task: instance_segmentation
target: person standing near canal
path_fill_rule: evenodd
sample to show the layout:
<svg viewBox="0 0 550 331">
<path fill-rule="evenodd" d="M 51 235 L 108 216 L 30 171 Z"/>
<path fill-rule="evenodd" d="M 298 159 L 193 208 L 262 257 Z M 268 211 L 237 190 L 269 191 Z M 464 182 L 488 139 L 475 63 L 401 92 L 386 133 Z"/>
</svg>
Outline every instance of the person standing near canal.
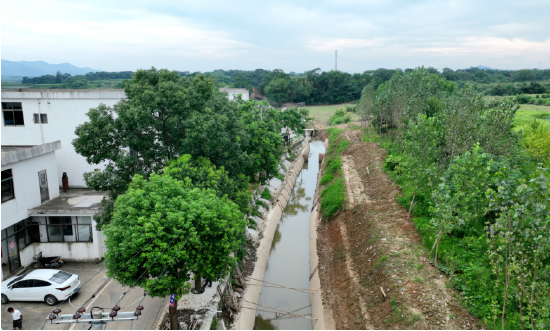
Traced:
<svg viewBox="0 0 550 331">
<path fill-rule="evenodd" d="M 18 330 L 23 330 L 22 327 L 22 318 L 23 316 L 20 311 L 11 307 L 10 306 L 7 310 L 8 312 L 12 314 L 13 320 L 13 330 L 15 330 L 18 328 L 20 329 Z"/>
</svg>

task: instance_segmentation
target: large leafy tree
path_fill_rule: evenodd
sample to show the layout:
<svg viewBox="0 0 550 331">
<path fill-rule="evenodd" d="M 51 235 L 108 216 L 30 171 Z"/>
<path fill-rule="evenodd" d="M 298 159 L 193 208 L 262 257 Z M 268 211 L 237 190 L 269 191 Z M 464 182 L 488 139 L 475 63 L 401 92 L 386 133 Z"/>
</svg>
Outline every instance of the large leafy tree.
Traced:
<svg viewBox="0 0 550 331">
<path fill-rule="evenodd" d="M 190 290 L 186 284 L 194 273 L 200 291 L 200 276 L 215 279 L 225 276 L 236 261 L 230 254 L 239 248 L 244 237 L 245 221 L 237 205 L 225 197 L 220 198 L 214 190 L 193 188 L 190 179 L 184 181 L 178 180 L 168 175 L 152 174 L 148 181 L 140 175 L 135 175 L 127 191 L 116 199 L 111 222 L 104 226 L 105 240 L 107 251 L 105 255 L 107 274 L 123 284 L 131 287 L 139 286 L 147 290 L 151 297 L 163 297 L 172 293 L 176 294 L 176 301 Z M 218 175 L 207 175 L 203 182 L 217 181 Z M 173 310 L 169 312 L 177 328 L 177 319 Z M 175 174 L 174 167 L 167 172 Z M 204 170 L 208 172 L 208 166 Z"/>
<path fill-rule="evenodd" d="M 193 78 L 180 77 L 176 72 L 153 69 L 149 70 L 138 70 L 124 89 L 128 99 L 122 100 L 112 107 L 101 105 L 88 112 L 89 121 L 77 127 L 75 132 L 77 137 L 73 142 L 76 151 L 85 157 L 90 164 L 104 164 L 106 168 L 85 174 L 86 185 L 94 189 L 109 192 L 110 201 L 104 200 L 104 212 L 96 217 L 99 227 L 108 222 L 113 208 L 112 204 L 117 196 L 125 192 L 132 177 L 138 173 L 146 178 L 154 172 L 159 172 L 171 161 L 184 154 L 189 154 L 195 157 L 207 157 L 215 166 L 222 166 L 232 175 L 244 174 L 250 177 L 255 174 L 245 172 L 251 168 L 252 158 L 246 151 L 250 139 L 239 119 L 239 114 L 235 104 L 228 101 L 223 94 L 214 90 L 213 82 L 200 75 Z"/>
</svg>

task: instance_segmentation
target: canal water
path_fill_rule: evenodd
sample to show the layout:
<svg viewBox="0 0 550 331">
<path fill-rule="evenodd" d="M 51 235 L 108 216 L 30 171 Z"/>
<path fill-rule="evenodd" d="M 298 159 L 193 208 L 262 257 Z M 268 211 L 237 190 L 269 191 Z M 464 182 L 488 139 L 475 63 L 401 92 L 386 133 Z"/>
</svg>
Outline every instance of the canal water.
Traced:
<svg viewBox="0 0 550 331">
<path fill-rule="evenodd" d="M 318 155 L 325 152 L 325 147 L 323 142 L 314 138 L 310 143 L 309 163 L 304 163 L 303 168 L 295 183 L 291 196 L 275 232 L 269 258 L 267 264 L 264 281 L 288 287 L 309 289 L 309 224 L 314 194 L 316 189 L 317 177 L 319 169 Z M 264 285 L 260 296 L 258 309 L 269 311 L 275 311 L 271 307 L 284 311 L 311 317 L 311 311 L 309 294 L 285 288 L 265 287 Z M 312 329 L 312 323 L 310 319 L 259 311 L 256 316 L 254 329 L 260 330 L 281 329 Z"/>
</svg>

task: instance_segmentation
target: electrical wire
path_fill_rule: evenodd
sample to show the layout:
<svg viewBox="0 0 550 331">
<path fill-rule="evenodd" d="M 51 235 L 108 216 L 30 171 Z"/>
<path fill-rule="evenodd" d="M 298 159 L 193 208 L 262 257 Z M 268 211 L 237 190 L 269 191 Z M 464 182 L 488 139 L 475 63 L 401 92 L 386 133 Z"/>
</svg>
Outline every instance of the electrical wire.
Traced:
<svg viewBox="0 0 550 331">
<path fill-rule="evenodd" d="M 101 268 L 91 277 L 82 285 L 80 286 L 80 290 L 81 289 L 98 274 L 105 268 L 104 264 L 102 268 Z M 54 310 L 60 307 L 65 301 L 69 300 L 69 304 L 70 303 L 70 299 L 72 295 L 71 296 L 62 301 Z M 46 318 L 40 330 L 44 330 L 43 329 L 48 320 Z M 122 250 L 122 251 L 117 254 L 114 258 L 115 260 L 125 249 Z M 144 233 L 141 233 L 133 242 L 139 239 Z M 95 294 L 91 296 L 91 298 L 86 301 L 82 306 L 90 300 Z M 106 283 L 106 282 L 101 286 L 103 287 Z M 78 308 L 76 307 L 71 304 L 72 307 Z M 97 290 L 96 293 L 98 292 Z"/>
</svg>

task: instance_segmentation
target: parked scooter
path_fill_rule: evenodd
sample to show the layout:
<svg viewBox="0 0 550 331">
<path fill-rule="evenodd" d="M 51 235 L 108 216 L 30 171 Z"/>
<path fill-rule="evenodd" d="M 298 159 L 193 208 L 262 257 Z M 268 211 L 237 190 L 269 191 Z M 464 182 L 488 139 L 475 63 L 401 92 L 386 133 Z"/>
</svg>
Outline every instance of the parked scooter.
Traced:
<svg viewBox="0 0 550 331">
<path fill-rule="evenodd" d="M 64 262 L 62 261 L 61 256 L 43 257 L 42 255 L 42 251 L 37 255 L 32 258 L 35 262 L 33 265 L 34 268 L 47 267 L 52 267 L 57 268 L 61 266 Z"/>
</svg>

